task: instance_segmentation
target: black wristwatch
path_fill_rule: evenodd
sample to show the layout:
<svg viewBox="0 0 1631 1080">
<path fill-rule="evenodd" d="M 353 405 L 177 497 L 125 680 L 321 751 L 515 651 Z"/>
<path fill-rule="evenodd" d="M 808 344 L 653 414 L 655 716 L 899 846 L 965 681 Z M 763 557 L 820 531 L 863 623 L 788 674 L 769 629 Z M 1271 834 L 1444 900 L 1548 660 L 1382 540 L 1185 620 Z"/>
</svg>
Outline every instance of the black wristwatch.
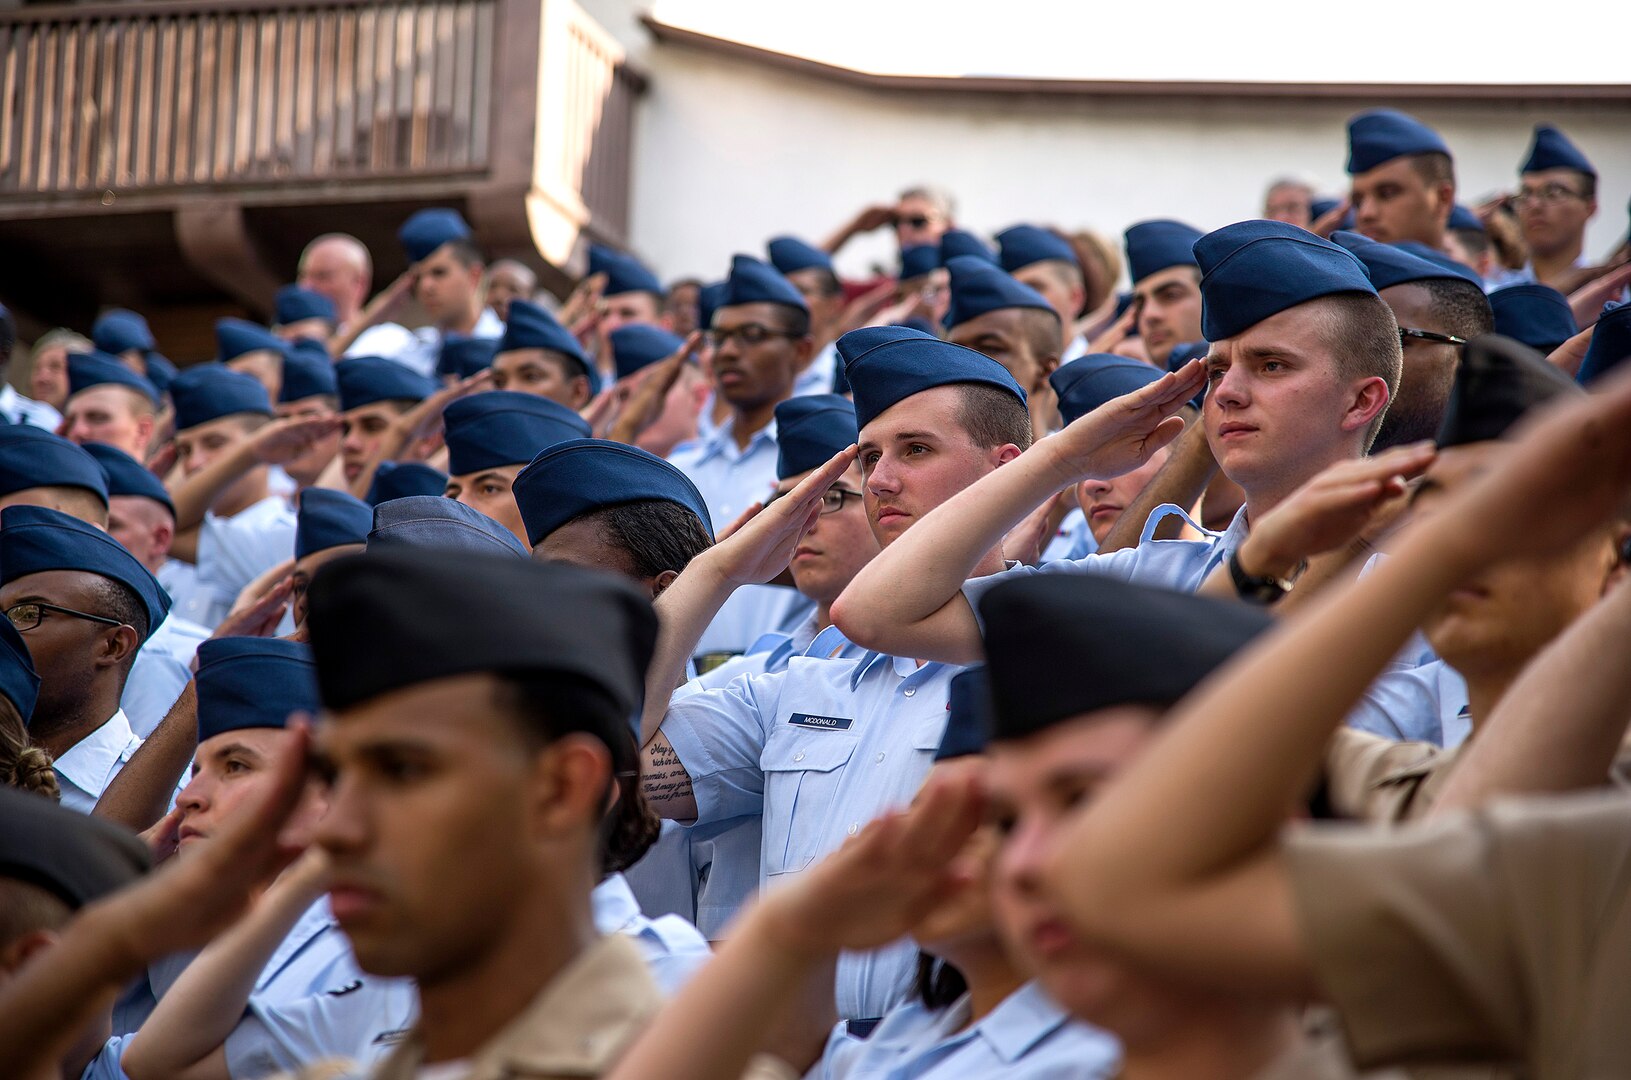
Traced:
<svg viewBox="0 0 1631 1080">
<path fill-rule="evenodd" d="M 1248 602 L 1266 606 L 1278 602 L 1289 592 L 1306 567 L 1306 560 L 1298 567 L 1291 577 L 1283 579 L 1274 577 L 1249 575 L 1240 565 L 1238 549 L 1229 556 L 1228 569 L 1235 588 L 1240 598 Z"/>
</svg>

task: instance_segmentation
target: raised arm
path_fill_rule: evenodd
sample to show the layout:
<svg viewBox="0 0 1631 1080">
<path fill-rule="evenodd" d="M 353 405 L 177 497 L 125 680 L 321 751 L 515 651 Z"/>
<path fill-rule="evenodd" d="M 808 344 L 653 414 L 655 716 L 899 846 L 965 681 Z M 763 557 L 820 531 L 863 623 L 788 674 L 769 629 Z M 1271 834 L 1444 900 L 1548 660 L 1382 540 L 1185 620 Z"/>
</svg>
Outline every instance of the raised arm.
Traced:
<svg viewBox="0 0 1631 1080">
<path fill-rule="evenodd" d="M 1101 554 L 1136 547 L 1139 543 L 1148 518 L 1157 507 L 1168 503 L 1193 510 L 1201 499 L 1218 468 L 1207 441 L 1204 424 L 1193 419 L 1174 443 L 1167 460 L 1124 511 L 1097 549 Z"/>
<path fill-rule="evenodd" d="M 171 709 L 110 783 L 97 802 L 92 814 L 139 832 L 148 829 L 165 816 L 180 780 L 191 762 L 197 746 L 197 709 L 196 682 L 189 681 Z"/>
</svg>

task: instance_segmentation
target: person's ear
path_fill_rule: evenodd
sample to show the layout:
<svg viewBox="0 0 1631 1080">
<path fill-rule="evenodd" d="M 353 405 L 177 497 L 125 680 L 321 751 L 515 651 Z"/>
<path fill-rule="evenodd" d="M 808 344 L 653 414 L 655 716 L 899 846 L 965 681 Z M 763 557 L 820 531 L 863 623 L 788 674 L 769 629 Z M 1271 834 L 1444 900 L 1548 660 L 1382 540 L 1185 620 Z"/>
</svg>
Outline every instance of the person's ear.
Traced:
<svg viewBox="0 0 1631 1080">
<path fill-rule="evenodd" d="M 814 352 L 814 339 L 811 335 L 807 334 L 795 342 L 795 354 L 797 362 L 795 368 L 795 373 L 804 369 L 810 361 Z"/>
<path fill-rule="evenodd" d="M 1344 431 L 1360 430 L 1369 425 L 1388 403 L 1389 393 L 1386 381 L 1380 377 L 1370 377 L 1360 382 L 1340 425 Z"/>
<path fill-rule="evenodd" d="M 592 392 L 588 378 L 582 375 L 571 377 L 568 391 L 571 402 L 570 407 L 580 410 L 587 406 L 594 396 Z"/>
<path fill-rule="evenodd" d="M 105 639 L 101 655 L 95 659 L 100 666 L 117 666 L 125 661 L 139 649 L 141 643 L 134 628 L 126 624 L 110 629 Z"/>
<path fill-rule="evenodd" d="M 12 973 L 24 966 L 33 956 L 54 946 L 60 940 L 56 931 L 41 929 L 25 933 L 5 944 L 0 950 L 0 985 Z"/>
<path fill-rule="evenodd" d="M 665 570 L 651 579 L 651 597 L 654 601 L 679 577 L 679 572 L 672 570 Z"/>
<path fill-rule="evenodd" d="M 611 753 L 603 742 L 587 734 L 571 733 L 557 739 L 535 755 L 531 805 L 533 819 L 543 836 L 560 836 L 585 827 L 594 832 L 605 813 L 604 793 L 612 779 Z"/>
<path fill-rule="evenodd" d="M 145 414 L 138 417 L 137 422 L 137 432 L 138 438 L 144 445 L 150 442 L 156 427 L 157 417 L 152 414 Z"/>
<path fill-rule="evenodd" d="M 994 467 L 1000 467 L 1018 458 L 1022 452 L 1021 448 L 1012 443 L 1007 443 L 1002 446 L 990 452 L 990 459 Z"/>
</svg>

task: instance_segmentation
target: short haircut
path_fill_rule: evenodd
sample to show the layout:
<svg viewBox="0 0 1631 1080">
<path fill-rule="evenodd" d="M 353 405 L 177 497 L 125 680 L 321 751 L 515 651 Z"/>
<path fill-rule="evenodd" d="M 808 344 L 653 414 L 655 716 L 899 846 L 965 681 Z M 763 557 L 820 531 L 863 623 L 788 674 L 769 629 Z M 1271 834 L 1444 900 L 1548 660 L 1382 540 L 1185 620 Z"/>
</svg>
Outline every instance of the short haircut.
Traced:
<svg viewBox="0 0 1631 1080">
<path fill-rule="evenodd" d="M 94 591 L 97 613 L 135 628 L 139 641 L 145 641 L 149 632 L 148 616 L 145 605 L 131 588 L 112 579 L 98 576 Z M 134 649 L 126 664 L 126 669 L 134 661 L 135 653 Z"/>
<path fill-rule="evenodd" d="M 1456 183 L 1453 161 L 1448 154 L 1436 152 L 1409 155 L 1409 160 L 1412 167 L 1425 183 L 1431 186 L 1448 183 L 1453 187 Z"/>
<path fill-rule="evenodd" d="M 371 256 L 367 247 L 355 237 L 346 233 L 333 232 L 323 234 L 312 240 L 302 252 L 297 266 L 303 271 L 311 252 L 320 245 L 331 244 L 339 247 L 344 251 L 348 259 L 364 279 L 370 279 L 372 275 L 372 267 Z"/>
<path fill-rule="evenodd" d="M 1012 444 L 1023 450 L 1030 447 L 1032 440 L 1031 418 L 1025 405 L 1010 392 L 988 384 L 967 383 L 959 385 L 961 400 L 957 419 L 974 444 L 985 451 Z"/>
<path fill-rule="evenodd" d="M 106 529 L 108 506 L 99 495 L 88 488 L 64 485 L 50 485 L 46 488 L 55 495 L 55 504 L 53 508 L 85 522 Z"/>
<path fill-rule="evenodd" d="M 1380 377 L 1386 382 L 1390 402 L 1398 390 L 1402 374 L 1403 356 L 1397 321 L 1385 301 L 1373 293 L 1345 293 L 1316 299 L 1324 325 L 1326 343 L 1336 360 L 1339 377 L 1346 380 Z M 1387 412 L 1385 407 L 1373 420 L 1366 434 L 1364 446 L 1368 451 Z"/>
<path fill-rule="evenodd" d="M 483 266 L 485 262 L 483 253 L 473 240 L 467 237 L 462 237 L 448 241 L 447 245 L 454 258 L 465 267 L 472 267 Z"/>
<path fill-rule="evenodd" d="M 38 885 L 14 879 L 0 878 L 0 948 L 28 934 L 60 930 L 74 915 L 67 903 L 53 893 Z"/>
<path fill-rule="evenodd" d="M 1433 278 L 1416 282 L 1427 290 L 1430 298 L 1429 311 L 1433 319 L 1445 332 L 1469 340 L 1493 331 L 1493 315 L 1491 306 L 1482 288 L 1465 279 Z"/>
<path fill-rule="evenodd" d="M 70 329 L 58 327 L 49 331 L 36 340 L 31 353 L 36 354 L 57 347 L 64 347 L 71 352 L 89 352 L 95 347 L 89 339 Z"/>
<path fill-rule="evenodd" d="M 681 572 L 698 554 L 712 546 L 713 538 L 699 517 L 692 511 L 666 500 L 640 500 L 593 511 L 577 519 L 593 522 L 608 542 L 616 546 L 628 556 L 633 576 L 643 579 L 655 577 L 667 571 Z"/>
<path fill-rule="evenodd" d="M 1026 308 L 1022 310 L 1021 324 L 1028 346 L 1034 356 L 1059 358 L 1063 347 L 1063 324 L 1057 312 L 1052 309 Z"/>
<path fill-rule="evenodd" d="M 1080 267 L 1076 264 L 1064 259 L 1048 259 L 1040 261 L 1037 265 L 1041 266 L 1061 284 L 1067 288 L 1085 288 L 1084 276 Z M 1062 234 L 1058 234 L 1064 239 L 1069 240 Z"/>
<path fill-rule="evenodd" d="M 912 197 L 921 198 L 932 203 L 949 219 L 955 216 L 955 199 L 949 191 L 941 187 L 927 184 L 919 184 L 908 188 L 900 192 L 899 199 L 904 199 Z"/>
<path fill-rule="evenodd" d="M 1595 199 L 1597 191 L 1597 176 L 1576 170 L 1571 170 L 1580 182 L 1580 193 L 1583 198 L 1590 199 Z"/>
<path fill-rule="evenodd" d="M 1492 245 L 1491 238 L 1485 229 L 1462 228 L 1449 230 L 1457 239 L 1470 255 L 1477 257 L 1482 256 L 1488 252 Z"/>
<path fill-rule="evenodd" d="M 781 320 L 780 328 L 788 334 L 796 338 L 802 338 L 810 332 L 810 316 L 807 310 L 790 305 L 777 303 L 772 305 L 777 311 Z"/>
<path fill-rule="evenodd" d="M 823 267 L 811 267 L 819 271 L 822 295 L 827 297 L 841 295 L 843 291 L 842 285 L 836 273 Z"/>
</svg>

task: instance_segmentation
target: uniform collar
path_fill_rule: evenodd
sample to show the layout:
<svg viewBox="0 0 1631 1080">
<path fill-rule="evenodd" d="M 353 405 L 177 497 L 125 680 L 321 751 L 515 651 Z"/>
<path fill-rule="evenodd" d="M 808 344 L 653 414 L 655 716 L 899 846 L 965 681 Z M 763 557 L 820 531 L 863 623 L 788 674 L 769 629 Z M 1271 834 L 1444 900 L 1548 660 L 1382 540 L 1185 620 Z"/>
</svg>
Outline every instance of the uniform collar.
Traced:
<svg viewBox="0 0 1631 1080">
<path fill-rule="evenodd" d="M 732 434 L 736 417 L 728 416 L 726 420 L 706 436 L 700 437 L 695 445 L 699 452 L 699 463 L 716 456 L 727 455 L 734 457 L 744 457 L 752 453 L 760 443 L 767 440 L 774 444 L 776 437 L 776 424 L 774 418 L 763 428 L 753 434 L 747 446 L 740 450 L 736 448 Z"/>
<path fill-rule="evenodd" d="M 261 991 L 278 976 L 289 962 L 322 934 L 338 925 L 332 914 L 326 894 L 313 904 L 303 913 L 263 967 L 254 989 Z"/>
<path fill-rule="evenodd" d="M 870 670 L 878 665 L 889 664 L 901 679 L 915 679 L 919 682 L 925 681 L 946 666 L 938 662 L 930 662 L 919 666 L 915 660 L 869 650 L 860 654 L 850 676 L 850 688 L 854 691 Z M 822 630 L 801 655 L 824 658 L 839 658 L 855 646 L 835 624 Z"/>
<path fill-rule="evenodd" d="M 1065 1023 L 1068 1018 L 1064 1011 L 1048 997 L 1036 981 L 1027 983 L 1006 998 L 993 1010 L 975 1025 L 975 1033 L 992 1047 L 995 1054 L 1006 1064 L 1014 1063 Z"/>
<path fill-rule="evenodd" d="M 54 766 L 57 772 L 94 798 L 104 790 L 126 749 L 135 737 L 122 707 L 107 721 L 55 759 Z"/>
<path fill-rule="evenodd" d="M 619 932 L 642 916 L 642 911 L 624 875 L 619 872 L 607 876 L 591 893 L 592 917 L 597 930 L 603 934 L 613 934 Z"/>
</svg>

